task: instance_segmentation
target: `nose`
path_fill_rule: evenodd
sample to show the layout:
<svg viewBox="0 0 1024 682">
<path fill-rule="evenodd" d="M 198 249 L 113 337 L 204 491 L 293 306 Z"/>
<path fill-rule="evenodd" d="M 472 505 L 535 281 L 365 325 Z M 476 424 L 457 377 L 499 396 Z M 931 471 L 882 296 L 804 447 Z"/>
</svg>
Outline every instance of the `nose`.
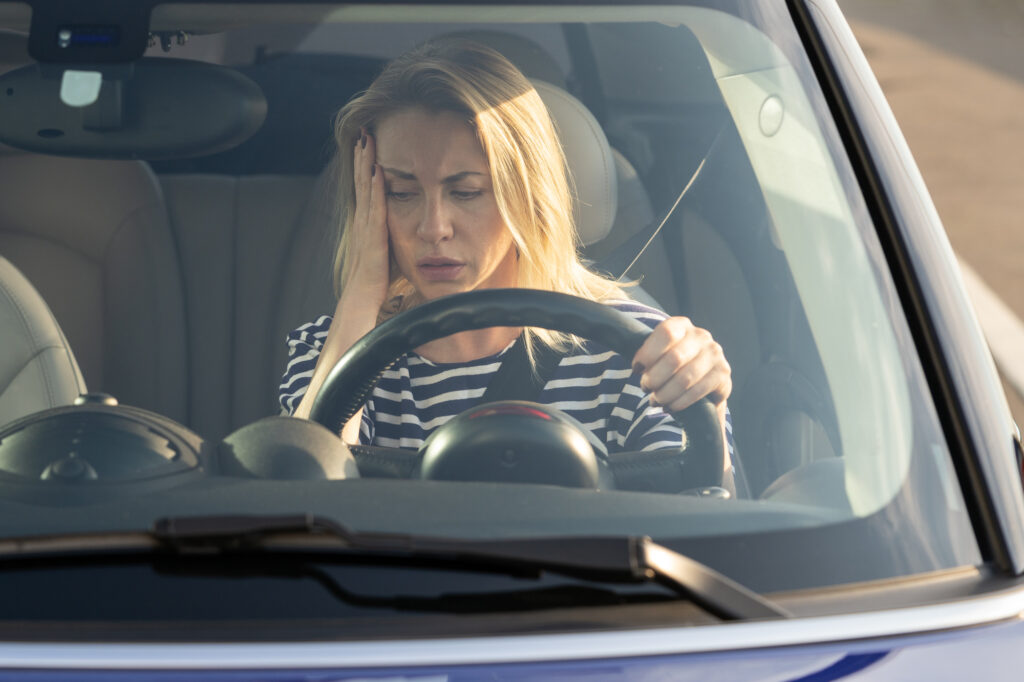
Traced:
<svg viewBox="0 0 1024 682">
<path fill-rule="evenodd" d="M 427 243 L 436 244 L 451 238 L 453 233 L 452 217 L 449 210 L 442 198 L 434 196 L 428 198 L 425 203 L 423 216 L 417 229 L 417 235 Z"/>
</svg>

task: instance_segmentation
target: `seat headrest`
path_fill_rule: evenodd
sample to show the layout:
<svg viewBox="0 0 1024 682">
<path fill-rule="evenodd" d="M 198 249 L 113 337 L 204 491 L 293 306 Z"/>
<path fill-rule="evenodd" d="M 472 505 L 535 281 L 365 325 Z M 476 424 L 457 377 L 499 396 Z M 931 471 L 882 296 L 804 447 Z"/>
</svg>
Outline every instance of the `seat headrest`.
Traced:
<svg viewBox="0 0 1024 682">
<path fill-rule="evenodd" d="M 98 263 L 107 261 L 112 237 L 125 227 L 126 221 L 143 221 L 143 216 L 159 215 L 162 221 L 165 210 L 159 184 L 148 165 L 140 161 L 101 160 L 53 156 L 17 151 L 4 155 L 0 168 L 0 224 L 5 232 L 22 232 L 66 246 Z M 44 200 L 48 196 L 57 200 Z"/>
<path fill-rule="evenodd" d="M 547 51 L 534 41 L 522 35 L 502 31 L 482 29 L 472 29 L 447 33 L 440 38 L 465 40 L 488 46 L 501 54 L 529 79 L 543 81 L 565 89 L 566 79 L 561 66 Z"/>
<path fill-rule="evenodd" d="M 585 245 L 596 243 L 608 235 L 614 222 L 617 209 L 617 181 L 614 159 L 610 145 L 600 125 L 584 104 L 564 90 L 543 81 L 533 79 L 532 83 L 547 107 L 560 138 L 575 191 L 575 218 L 581 241 Z"/>
</svg>

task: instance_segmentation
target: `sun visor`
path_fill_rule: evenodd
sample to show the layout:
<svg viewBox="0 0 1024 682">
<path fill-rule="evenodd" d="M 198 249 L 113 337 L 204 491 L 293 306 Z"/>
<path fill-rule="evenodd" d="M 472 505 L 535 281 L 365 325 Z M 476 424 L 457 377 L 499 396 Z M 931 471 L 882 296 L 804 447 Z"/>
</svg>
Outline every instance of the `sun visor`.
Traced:
<svg viewBox="0 0 1024 682">
<path fill-rule="evenodd" d="M 202 156 L 227 150 L 245 141 L 260 128 L 266 116 L 267 102 L 258 84 L 233 69 L 201 62 L 168 58 L 144 58 L 126 64 L 34 64 L 0 75 L 0 142 L 25 150 L 56 155 L 96 158 L 161 160 Z"/>
</svg>

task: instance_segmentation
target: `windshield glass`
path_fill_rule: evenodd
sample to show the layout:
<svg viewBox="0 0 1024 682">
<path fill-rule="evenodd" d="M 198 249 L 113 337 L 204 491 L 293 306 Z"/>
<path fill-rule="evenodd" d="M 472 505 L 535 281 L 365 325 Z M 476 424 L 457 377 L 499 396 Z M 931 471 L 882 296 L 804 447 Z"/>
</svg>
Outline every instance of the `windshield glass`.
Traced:
<svg viewBox="0 0 1024 682">
<path fill-rule="evenodd" d="M 29 8 L 2 3 L 5 108 L 0 113 L 0 252 L 30 312 L 3 323 L 0 455 L 0 531 L 4 537 L 150 528 L 159 517 L 213 514 L 318 514 L 356 529 L 467 538 L 647 535 L 759 591 L 800 589 L 975 565 L 981 560 L 950 456 L 874 226 L 823 94 L 784 4 L 724 0 L 669 7 L 581 7 L 163 4 L 152 11 L 144 59 L 130 64 L 38 64 L 29 54 Z M 590 298 L 666 336 L 649 356 L 624 356 L 613 335 L 587 322 L 570 335 L 528 334 L 492 300 L 469 316 L 496 326 L 439 341 L 402 318 L 452 293 L 510 287 L 543 288 Z M 502 64 L 490 90 L 473 80 L 482 61 L 427 82 L 413 95 L 380 95 L 382 69 L 425 43 L 484 45 Z M 489 381 L 519 346 L 529 348 L 518 374 L 540 371 L 538 348 L 558 351 L 535 401 L 556 411 L 478 410 Z M 357 363 L 375 376 L 401 355 L 376 385 L 354 372 L 317 413 L 311 398 L 328 380 L 317 364 L 385 323 L 400 340 L 368 344 Z M 674 407 L 706 396 L 718 446 L 693 435 L 681 452 Z M 354 412 L 349 450 L 335 434 L 298 428 L 312 410 L 338 434 Z M 114 40 L 101 30 L 70 28 L 67 49 Z M 545 315 L 555 327 L 589 315 L 557 307 Z M 449 57 L 419 51 L 406 70 Z M 84 390 L 104 396 L 67 409 Z M 458 318 L 431 331 L 462 331 Z M 429 442 L 460 411 L 463 420 Z"/>
</svg>

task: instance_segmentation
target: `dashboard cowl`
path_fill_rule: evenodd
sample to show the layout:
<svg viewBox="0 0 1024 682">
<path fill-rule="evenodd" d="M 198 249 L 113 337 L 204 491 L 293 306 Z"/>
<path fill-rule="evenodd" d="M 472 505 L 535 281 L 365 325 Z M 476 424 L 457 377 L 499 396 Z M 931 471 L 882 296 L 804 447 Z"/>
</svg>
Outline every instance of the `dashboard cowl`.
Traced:
<svg viewBox="0 0 1024 682">
<path fill-rule="evenodd" d="M 38 412 L 12 423 L 0 430 L 0 473 L 8 479 L 82 485 L 97 482 L 135 481 L 171 475 L 199 468 L 201 440 L 179 425 L 158 415 L 133 407 L 91 403 Z"/>
</svg>

